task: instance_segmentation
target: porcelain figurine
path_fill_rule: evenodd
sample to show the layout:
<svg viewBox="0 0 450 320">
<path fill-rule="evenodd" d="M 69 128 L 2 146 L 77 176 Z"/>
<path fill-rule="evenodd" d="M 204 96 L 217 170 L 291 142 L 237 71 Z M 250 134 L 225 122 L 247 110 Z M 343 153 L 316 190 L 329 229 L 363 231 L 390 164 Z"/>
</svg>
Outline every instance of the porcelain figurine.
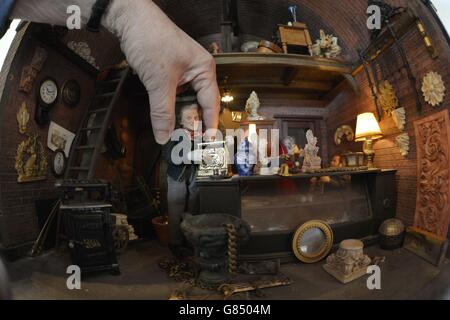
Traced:
<svg viewBox="0 0 450 320">
<path fill-rule="evenodd" d="M 258 112 L 259 107 L 260 109 L 260 102 L 258 97 L 255 91 L 253 91 L 248 99 L 246 103 L 245 110 L 248 114 L 248 120 L 262 120 L 266 119 L 264 117 L 259 115 Z"/>
<path fill-rule="evenodd" d="M 308 130 L 306 134 L 307 142 L 304 149 L 304 158 L 302 170 L 303 172 L 320 169 L 321 167 L 321 158 L 317 155 L 319 150 L 319 148 L 317 145 L 317 139 L 313 134 L 312 130 Z"/>
</svg>

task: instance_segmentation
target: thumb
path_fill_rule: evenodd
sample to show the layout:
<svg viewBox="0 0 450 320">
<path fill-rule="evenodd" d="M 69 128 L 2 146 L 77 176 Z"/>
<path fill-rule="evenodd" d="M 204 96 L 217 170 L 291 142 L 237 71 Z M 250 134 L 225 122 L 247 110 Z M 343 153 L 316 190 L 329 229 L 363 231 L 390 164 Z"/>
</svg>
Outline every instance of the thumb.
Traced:
<svg viewBox="0 0 450 320">
<path fill-rule="evenodd" d="M 176 86 L 170 86 L 167 88 L 157 88 L 149 92 L 150 114 L 154 136 L 157 143 L 163 145 L 168 142 L 176 124 L 175 116 Z"/>
</svg>

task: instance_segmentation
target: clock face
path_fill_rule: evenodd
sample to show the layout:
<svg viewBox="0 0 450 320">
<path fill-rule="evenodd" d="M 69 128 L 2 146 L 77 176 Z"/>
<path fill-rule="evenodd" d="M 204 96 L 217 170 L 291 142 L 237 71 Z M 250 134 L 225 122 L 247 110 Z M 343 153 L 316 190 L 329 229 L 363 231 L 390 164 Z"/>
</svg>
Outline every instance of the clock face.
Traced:
<svg viewBox="0 0 450 320">
<path fill-rule="evenodd" d="M 56 151 L 53 160 L 53 170 L 56 176 L 60 176 L 64 173 L 66 162 L 66 160 L 65 155 L 63 151 L 59 150 L 60 151 Z"/>
<path fill-rule="evenodd" d="M 74 107 L 79 103 L 81 94 L 81 88 L 77 81 L 73 80 L 69 80 L 64 84 L 61 95 L 62 99 L 64 103 L 70 106 Z"/>
<path fill-rule="evenodd" d="M 48 79 L 41 84 L 41 85 L 39 93 L 40 93 L 40 97 L 43 103 L 49 105 L 53 104 L 56 100 L 58 96 L 58 89 L 57 85 L 54 80 Z"/>
</svg>

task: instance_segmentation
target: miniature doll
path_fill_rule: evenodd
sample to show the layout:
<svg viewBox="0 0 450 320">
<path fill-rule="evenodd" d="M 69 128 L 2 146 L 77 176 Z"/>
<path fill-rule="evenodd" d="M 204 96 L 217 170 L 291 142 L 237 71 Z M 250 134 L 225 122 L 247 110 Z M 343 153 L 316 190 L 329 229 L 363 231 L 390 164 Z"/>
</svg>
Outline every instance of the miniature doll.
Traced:
<svg viewBox="0 0 450 320">
<path fill-rule="evenodd" d="M 195 182 L 198 168 L 198 165 L 193 162 L 190 155 L 184 155 L 181 147 L 179 153 L 175 151 L 175 155 L 179 155 L 184 161 L 180 164 L 174 161 L 172 152 L 175 147 L 179 148 L 179 143 L 190 143 L 190 150 L 194 150 L 194 141 L 197 135 L 202 133 L 197 129 L 201 122 L 200 108 L 196 101 L 190 100 L 177 105 L 180 109 L 178 117 L 178 125 L 183 130 L 181 138 L 177 141 L 169 141 L 164 147 L 164 157 L 167 162 L 167 185 L 168 189 L 167 193 L 169 224 L 169 246 L 173 254 L 178 258 L 182 256 L 184 237 L 180 228 L 180 224 L 184 213 L 196 214 L 198 209 L 198 189 Z"/>
</svg>

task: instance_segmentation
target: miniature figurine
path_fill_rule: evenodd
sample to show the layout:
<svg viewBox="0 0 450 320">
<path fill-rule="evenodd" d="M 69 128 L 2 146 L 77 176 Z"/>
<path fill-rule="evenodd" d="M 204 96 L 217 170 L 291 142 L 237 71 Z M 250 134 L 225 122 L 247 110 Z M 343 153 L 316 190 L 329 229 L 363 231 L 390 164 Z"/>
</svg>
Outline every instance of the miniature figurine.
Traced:
<svg viewBox="0 0 450 320">
<path fill-rule="evenodd" d="M 290 169 L 290 173 L 297 173 L 301 166 L 300 162 L 300 158 L 303 154 L 303 150 L 295 143 L 295 139 L 291 136 L 287 136 L 282 140 L 282 144 L 280 146 L 280 156 L 288 166 Z"/>
<path fill-rule="evenodd" d="M 245 110 L 248 114 L 248 120 L 264 120 L 265 118 L 257 113 L 260 106 L 260 102 L 258 97 L 255 91 L 253 91 L 248 99 L 246 103 Z"/>
<path fill-rule="evenodd" d="M 187 157 L 189 164 L 184 161 L 180 164 L 175 164 L 172 158 L 172 150 L 180 143 L 187 141 L 191 141 L 191 151 L 193 150 L 196 134 L 200 120 L 199 106 L 196 101 L 189 101 L 181 104 L 178 120 L 179 125 L 184 131 L 184 135 L 177 141 L 169 141 L 164 147 L 164 155 L 167 162 L 167 179 L 168 189 L 167 193 L 169 224 L 169 246 L 173 253 L 178 259 L 182 256 L 184 237 L 180 228 L 180 224 L 184 213 L 196 214 L 198 209 L 198 189 L 195 182 L 198 168 L 198 166 L 192 162 L 190 155 L 184 155 L 182 148 L 178 155 L 185 160 Z"/>
<path fill-rule="evenodd" d="M 307 142 L 304 149 L 304 160 L 302 170 L 304 172 L 308 171 L 313 170 L 321 169 L 321 158 L 317 155 L 319 150 L 319 146 L 316 146 L 317 142 L 317 139 L 313 134 L 312 130 L 308 130 L 306 134 Z"/>
</svg>

